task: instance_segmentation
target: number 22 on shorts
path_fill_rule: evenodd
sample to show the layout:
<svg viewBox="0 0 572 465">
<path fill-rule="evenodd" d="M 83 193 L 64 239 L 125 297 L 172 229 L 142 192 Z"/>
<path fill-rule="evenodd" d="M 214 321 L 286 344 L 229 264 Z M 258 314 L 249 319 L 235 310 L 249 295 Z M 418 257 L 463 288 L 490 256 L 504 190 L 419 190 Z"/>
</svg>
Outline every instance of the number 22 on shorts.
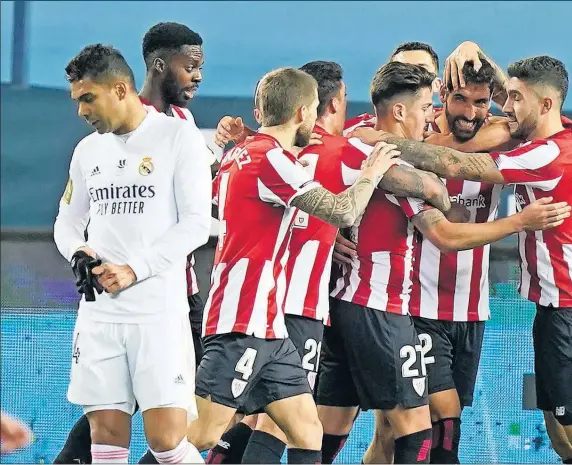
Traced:
<svg viewBox="0 0 572 465">
<path fill-rule="evenodd" d="M 234 398 L 240 397 L 246 387 L 248 381 L 253 372 L 253 368 L 258 351 L 252 348 L 247 348 L 235 366 L 235 371 L 240 374 L 242 379 L 235 378 L 232 382 L 231 391 Z"/>
</svg>

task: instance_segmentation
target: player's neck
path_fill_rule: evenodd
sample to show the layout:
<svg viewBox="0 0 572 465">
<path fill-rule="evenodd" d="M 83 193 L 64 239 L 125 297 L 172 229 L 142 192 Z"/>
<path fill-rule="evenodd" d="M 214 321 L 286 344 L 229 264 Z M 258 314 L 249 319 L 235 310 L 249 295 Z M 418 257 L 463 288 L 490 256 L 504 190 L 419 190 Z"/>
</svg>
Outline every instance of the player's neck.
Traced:
<svg viewBox="0 0 572 465">
<path fill-rule="evenodd" d="M 258 132 L 264 134 L 274 137 L 280 144 L 283 149 L 287 151 L 291 151 L 294 145 L 295 135 L 296 131 L 291 126 L 281 125 L 276 126 L 266 127 L 263 126 L 259 128 Z"/>
<path fill-rule="evenodd" d="M 535 131 L 529 135 L 528 140 L 545 139 L 552 136 L 557 133 L 563 130 L 564 126 L 562 125 L 561 116 L 559 113 L 554 112 L 554 113 L 545 117 L 543 121 L 539 121 Z"/>
<path fill-rule="evenodd" d="M 143 121 L 147 115 L 147 111 L 143 105 L 140 101 L 137 95 L 135 95 L 130 103 L 128 111 L 129 119 L 113 133 L 119 135 L 126 134 L 131 132 L 138 128 Z"/>
<path fill-rule="evenodd" d="M 316 122 L 316 125 L 320 127 L 326 132 L 329 134 L 334 135 L 342 135 L 336 129 L 336 123 L 331 118 L 327 116 L 323 116 L 323 117 L 318 118 Z"/>
<path fill-rule="evenodd" d="M 376 121 L 375 130 L 382 130 L 390 133 L 398 137 L 408 138 L 408 137 L 403 128 L 396 120 L 391 117 L 386 117 L 384 118 L 377 116 Z"/>
<path fill-rule="evenodd" d="M 159 111 L 163 113 L 167 111 L 170 106 L 163 97 L 163 96 L 158 86 L 154 86 L 152 79 L 146 78 L 139 96 L 148 102 L 152 105 Z"/>
</svg>

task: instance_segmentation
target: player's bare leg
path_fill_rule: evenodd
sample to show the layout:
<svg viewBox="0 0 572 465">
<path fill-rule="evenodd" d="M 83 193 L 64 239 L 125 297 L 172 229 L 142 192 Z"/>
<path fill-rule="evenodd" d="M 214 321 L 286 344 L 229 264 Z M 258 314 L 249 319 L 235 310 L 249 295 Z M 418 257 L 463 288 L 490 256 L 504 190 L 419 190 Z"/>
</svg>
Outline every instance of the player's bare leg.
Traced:
<svg viewBox="0 0 572 465">
<path fill-rule="evenodd" d="M 92 446 L 91 444 L 92 463 L 128 463 L 129 448 L 131 433 L 131 415 L 125 412 L 118 410 L 99 410 L 86 413 L 90 425 Z"/>
<path fill-rule="evenodd" d="M 321 451 L 323 431 L 322 426 L 318 417 L 317 409 L 312 395 L 308 393 L 304 393 L 296 396 L 286 398 L 273 402 L 265 407 L 266 412 L 285 434 L 290 446 L 288 450 L 288 463 L 315 463 L 321 461 Z"/>
<path fill-rule="evenodd" d="M 564 463 L 572 463 L 572 426 L 568 426 L 566 427 L 560 424 L 556 419 L 553 413 L 549 411 L 543 411 L 547 430 L 552 446 L 556 452 L 561 458 Z"/>
<path fill-rule="evenodd" d="M 158 463 L 202 463 L 204 462 L 200 454 L 194 446 L 188 443 L 186 435 L 187 431 L 187 411 L 182 408 L 168 408 L 155 408 L 146 410 L 142 413 L 146 438 L 152 453 Z"/>
<path fill-rule="evenodd" d="M 317 405 L 318 415 L 323 427 L 322 458 L 322 463 L 326 464 L 332 463 L 345 444 L 359 411 L 359 407 L 338 407 Z"/>
<path fill-rule="evenodd" d="M 390 410 L 384 410 L 383 413 L 387 418 L 391 425 L 395 440 L 395 444 L 394 463 L 429 463 L 432 428 L 429 407 L 428 405 L 407 409 L 398 406 Z"/>
<path fill-rule="evenodd" d="M 374 437 L 365 453 L 362 461 L 366 464 L 389 464 L 393 463 L 394 453 L 394 438 L 390 423 L 385 416 L 380 410 L 374 410 L 375 420 Z"/>
<path fill-rule="evenodd" d="M 200 452 L 215 447 L 236 412 L 236 409 L 212 402 L 210 398 L 206 399 L 195 395 L 198 412 L 198 419 L 190 423 L 187 429 L 187 433 L 188 441 L 196 447 Z"/>
<path fill-rule="evenodd" d="M 462 409 L 458 393 L 456 389 L 450 389 L 434 393 L 429 396 L 429 404 L 433 429 L 433 437 L 431 455 L 431 463 L 449 464 L 450 463 L 459 463 L 458 453 L 461 431 L 461 418 Z"/>
<path fill-rule="evenodd" d="M 251 436 L 256 426 L 258 415 L 247 415 L 236 413 L 215 447 L 209 453 L 206 459 L 205 463 L 222 464 L 231 464 L 242 463 L 243 456 L 248 445 Z"/>
</svg>

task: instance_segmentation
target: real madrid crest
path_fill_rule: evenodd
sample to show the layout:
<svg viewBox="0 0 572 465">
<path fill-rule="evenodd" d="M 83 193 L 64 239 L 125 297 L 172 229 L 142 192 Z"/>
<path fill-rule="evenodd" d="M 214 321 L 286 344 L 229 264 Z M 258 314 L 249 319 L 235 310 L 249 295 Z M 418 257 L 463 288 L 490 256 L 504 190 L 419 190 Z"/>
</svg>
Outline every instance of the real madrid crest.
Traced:
<svg viewBox="0 0 572 465">
<path fill-rule="evenodd" d="M 138 169 L 140 174 L 143 176 L 146 176 L 152 173 L 154 169 L 154 166 L 151 160 L 151 157 L 145 157 L 140 164 Z"/>
</svg>

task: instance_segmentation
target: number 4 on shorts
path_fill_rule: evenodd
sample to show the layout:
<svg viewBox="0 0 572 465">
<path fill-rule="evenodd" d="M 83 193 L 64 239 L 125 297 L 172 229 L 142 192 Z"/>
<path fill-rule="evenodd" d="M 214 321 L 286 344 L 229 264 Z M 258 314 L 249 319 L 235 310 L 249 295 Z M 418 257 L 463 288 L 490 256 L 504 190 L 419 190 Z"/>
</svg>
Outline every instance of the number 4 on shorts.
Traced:
<svg viewBox="0 0 572 465">
<path fill-rule="evenodd" d="M 258 351 L 252 348 L 247 348 L 244 353 L 238 361 L 235 367 L 235 371 L 241 374 L 241 379 L 234 378 L 232 382 L 231 389 L 234 399 L 240 396 L 244 390 L 249 379 L 252 374 L 255 361 Z"/>
</svg>

